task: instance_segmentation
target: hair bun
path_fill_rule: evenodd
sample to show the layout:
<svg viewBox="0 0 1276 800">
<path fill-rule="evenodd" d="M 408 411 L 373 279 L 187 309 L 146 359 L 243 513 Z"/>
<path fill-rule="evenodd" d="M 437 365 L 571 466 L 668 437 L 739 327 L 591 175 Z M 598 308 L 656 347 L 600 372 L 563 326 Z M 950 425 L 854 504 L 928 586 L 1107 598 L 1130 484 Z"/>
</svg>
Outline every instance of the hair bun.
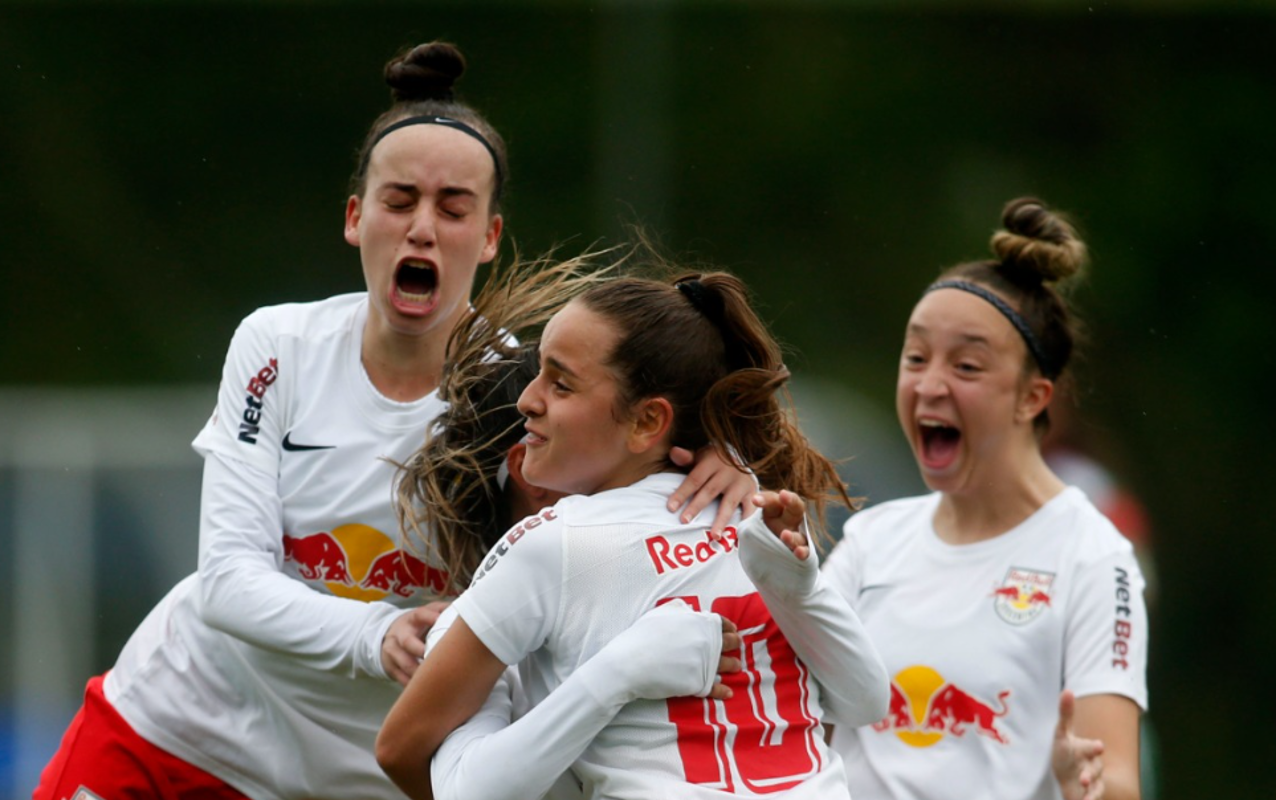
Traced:
<svg viewBox="0 0 1276 800">
<path fill-rule="evenodd" d="M 466 63 L 463 55 L 455 45 L 444 42 L 431 42 L 418 45 L 388 63 L 385 68 L 385 81 L 391 88 L 392 99 L 396 102 L 427 100 L 451 101 L 453 97 L 453 85 L 465 73 Z"/>
<path fill-rule="evenodd" d="M 1063 280 L 1078 273 L 1087 262 L 1087 249 L 1064 214 L 1052 211 L 1040 200 L 1028 196 L 1010 201 L 1004 208 L 1002 218 L 1004 229 L 994 234 L 991 240 L 991 247 L 1007 276 L 1020 282 L 1030 277 L 1038 282 L 1051 282 Z"/>
</svg>

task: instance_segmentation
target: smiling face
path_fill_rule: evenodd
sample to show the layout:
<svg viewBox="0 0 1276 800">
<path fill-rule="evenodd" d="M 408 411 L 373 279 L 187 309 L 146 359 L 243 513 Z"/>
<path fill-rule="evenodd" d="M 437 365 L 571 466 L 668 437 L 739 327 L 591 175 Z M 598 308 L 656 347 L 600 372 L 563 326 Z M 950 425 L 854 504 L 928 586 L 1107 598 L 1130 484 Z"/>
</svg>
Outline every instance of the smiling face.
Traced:
<svg viewBox="0 0 1276 800">
<path fill-rule="evenodd" d="M 540 372 L 519 398 L 518 408 L 527 418 L 526 454 L 523 463 L 523 476 L 534 485 L 570 494 L 589 494 L 633 483 L 651 470 L 643 468 L 651 459 L 641 447 L 635 453 L 634 421 L 618 413 L 619 385 L 608 363 L 620 337 L 613 323 L 578 302 L 570 303 L 549 321 L 540 344 Z"/>
<path fill-rule="evenodd" d="M 914 309 L 906 330 L 897 385 L 897 414 L 928 488 L 952 494 L 979 492 L 1005 484 L 1037 447 L 1031 421 L 1049 399 L 1048 380 L 1025 373 L 1026 347 L 1013 326 L 989 302 L 959 289 L 942 289 L 926 294 Z"/>
<path fill-rule="evenodd" d="M 377 337 L 436 335 L 444 340 L 468 305 L 477 266 L 495 257 L 502 225 L 501 217 L 489 212 L 495 172 L 492 158 L 482 144 L 462 132 L 440 125 L 410 125 L 386 136 L 371 152 L 364 195 L 349 198 L 346 211 L 345 239 L 359 248 L 370 301 L 369 331 Z"/>
</svg>

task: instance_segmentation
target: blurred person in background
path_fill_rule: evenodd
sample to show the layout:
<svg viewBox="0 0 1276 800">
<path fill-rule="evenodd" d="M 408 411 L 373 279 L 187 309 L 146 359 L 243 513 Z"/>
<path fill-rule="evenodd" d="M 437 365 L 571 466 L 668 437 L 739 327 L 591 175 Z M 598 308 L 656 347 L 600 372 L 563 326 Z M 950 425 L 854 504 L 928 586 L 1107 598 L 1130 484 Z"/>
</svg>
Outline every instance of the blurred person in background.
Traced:
<svg viewBox="0 0 1276 800">
<path fill-rule="evenodd" d="M 394 462 L 410 457 L 445 404 L 436 395 L 449 334 L 467 312 L 477 268 L 496 256 L 503 227 L 501 197 L 509 173 L 503 139 L 477 111 L 453 99 L 453 85 L 467 66 L 457 47 L 437 42 L 418 46 L 388 62 L 384 72 L 394 103 L 370 127 L 359 154 L 345 211 L 345 239 L 359 250 L 367 290 L 319 301 L 261 308 L 242 321 L 230 344 L 215 411 L 192 445 L 204 458 L 198 570 L 171 590 L 138 627 L 107 674 L 90 679 L 84 700 L 33 794 L 36 800 L 63 800 L 81 790 L 102 797 L 402 798 L 375 762 L 373 747 L 381 722 L 424 655 L 423 636 L 454 592 L 446 564 L 421 561 L 400 548 L 392 492 Z M 693 515 L 703 504 L 699 465 L 669 503 Z M 727 466 L 740 497 L 752 492 L 752 483 Z M 306 120 L 297 120 L 291 135 L 304 135 Z"/>
<path fill-rule="evenodd" d="M 969 797 L 1088 800 L 1139 798 L 1139 717 L 1147 705 L 1146 668 L 1148 633 L 1142 574 L 1131 545 L 1080 489 L 1066 484 L 1046 463 L 1041 445 L 1056 384 L 1065 377 L 1075 338 L 1075 324 L 1056 284 L 1079 273 L 1087 253 L 1067 219 L 1033 198 L 1011 200 L 991 244 L 996 258 L 952 266 L 924 291 L 906 326 L 896 392 L 898 417 L 930 494 L 880 504 L 853 516 L 823 570 L 856 609 L 878 647 L 893 681 L 888 716 L 871 726 L 836 725 L 831 742 L 844 757 L 855 800 Z"/>
</svg>

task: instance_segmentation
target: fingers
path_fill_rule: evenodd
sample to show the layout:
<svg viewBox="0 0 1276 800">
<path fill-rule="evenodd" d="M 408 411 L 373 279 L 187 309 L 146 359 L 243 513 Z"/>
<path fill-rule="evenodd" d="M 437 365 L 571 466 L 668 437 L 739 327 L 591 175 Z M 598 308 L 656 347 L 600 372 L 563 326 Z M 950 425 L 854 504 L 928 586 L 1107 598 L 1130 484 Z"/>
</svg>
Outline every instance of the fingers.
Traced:
<svg viewBox="0 0 1276 800">
<path fill-rule="evenodd" d="M 670 450 L 669 455 L 670 460 L 677 466 L 682 467 L 687 467 L 694 463 L 695 459 L 695 455 L 692 451 L 685 448 L 675 446 Z M 669 510 L 675 510 L 675 507 Z"/>
<path fill-rule="evenodd" d="M 723 617 L 722 622 L 723 635 L 722 636 L 722 653 L 734 652 L 740 649 L 742 645 L 742 640 L 738 632 L 736 625 L 730 620 Z"/>
<path fill-rule="evenodd" d="M 801 497 L 787 490 L 782 490 L 778 492 L 766 491 L 755 493 L 752 502 L 762 510 L 763 517 L 772 531 L 778 533 L 785 529 L 799 530 L 805 516 L 805 504 Z"/>
<path fill-rule="evenodd" d="M 442 612 L 450 605 L 450 601 L 433 601 L 415 610 L 417 613 L 415 619 L 418 623 L 422 625 L 422 636 L 429 631 L 437 621 Z"/>
<path fill-rule="evenodd" d="M 694 505 L 697 512 L 702 509 L 717 495 L 716 491 L 708 495 L 708 499 L 702 499 L 701 495 L 711 491 L 709 484 L 715 473 L 715 466 L 703 458 L 687 475 L 668 500 L 667 509 L 671 512 L 675 512 L 691 503 L 679 518 L 685 523 L 695 516 L 689 512 Z"/>
<path fill-rule="evenodd" d="M 735 623 L 725 617 L 721 617 L 722 629 L 722 654 L 719 660 L 718 671 L 719 675 L 737 673 L 742 669 L 742 662 L 740 658 L 726 655 L 728 653 L 740 651 L 742 641 Z M 721 678 L 717 678 L 710 695 L 713 699 L 724 700 L 730 698 L 733 694 L 731 689 L 723 684 Z"/>
<path fill-rule="evenodd" d="M 810 553 L 809 543 L 805 534 L 797 531 L 785 530 L 780 535 L 780 539 L 790 550 L 798 560 L 804 561 L 809 557 Z"/>
<path fill-rule="evenodd" d="M 1059 703 L 1059 719 L 1056 731 L 1056 736 L 1066 736 L 1071 732 L 1075 710 L 1075 697 L 1073 691 L 1064 689 L 1061 693 Z"/>
<path fill-rule="evenodd" d="M 387 676 L 404 686 L 406 686 L 419 666 L 424 653 L 424 646 L 419 655 L 415 655 L 397 643 L 388 639 L 383 646 L 382 657 Z"/>
</svg>

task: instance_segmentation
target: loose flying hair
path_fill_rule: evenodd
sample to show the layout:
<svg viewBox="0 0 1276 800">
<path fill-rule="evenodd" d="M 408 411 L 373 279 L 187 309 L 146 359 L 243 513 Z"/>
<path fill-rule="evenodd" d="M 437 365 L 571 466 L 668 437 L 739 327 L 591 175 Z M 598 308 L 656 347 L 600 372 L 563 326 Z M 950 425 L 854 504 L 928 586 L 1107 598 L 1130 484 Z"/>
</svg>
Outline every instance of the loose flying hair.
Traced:
<svg viewBox="0 0 1276 800">
<path fill-rule="evenodd" d="M 713 272 L 684 274 L 670 281 L 628 276 L 588 288 L 576 301 L 613 323 L 620 337 L 607 363 L 618 381 L 618 419 L 638 401 L 658 396 L 667 399 L 674 411 L 670 440 L 693 450 L 711 444 L 726 459 L 752 469 L 763 487 L 786 488 L 813 502 L 819 522 L 815 536 L 823 537 L 824 506 L 832 498 L 854 507 L 832 462 L 815 450 L 796 425 L 786 387 L 790 374 L 783 362 L 781 349 L 751 306 L 745 285 L 731 273 Z M 657 265 L 662 272 L 671 269 L 665 264 Z"/>
<path fill-rule="evenodd" d="M 595 268 L 595 259 L 610 251 L 603 250 L 556 263 L 547 257 L 502 268 L 496 266 L 473 303 L 470 313 L 452 331 L 437 396 L 449 405 L 435 422 L 424 443 L 404 464 L 399 464 L 396 479 L 396 511 L 406 546 L 428 563 L 444 565 L 448 578 L 445 594 L 458 594 L 468 583 L 487 551 L 514 521 L 498 474 L 508 452 L 523 436 L 523 417 L 516 408 L 517 398 L 538 372 L 535 341 L 545 322 L 579 292 L 607 277 L 607 270 Z M 520 345 L 511 334 L 516 334 L 526 342 Z"/>
<path fill-rule="evenodd" d="M 464 123 L 479 132 L 489 145 L 495 159 L 494 182 L 489 211 L 494 214 L 498 212 L 509 173 L 507 150 L 504 140 L 482 114 L 456 98 L 453 86 L 465 72 L 467 64 L 460 50 L 451 43 L 436 41 L 413 46 L 389 61 L 384 68 L 384 79 L 391 89 L 392 105 L 373 122 L 356 156 L 356 167 L 349 181 L 349 194 L 362 197 L 366 189 L 367 168 L 372 149 L 381 133 L 392 124 L 410 117 L 429 115 L 447 117 Z"/>
<path fill-rule="evenodd" d="M 963 279 L 981 284 L 997 293 L 1017 310 L 1039 342 L 1044 359 L 1053 374 L 1043 374 L 1049 380 L 1060 381 L 1067 379 L 1066 369 L 1083 334 L 1081 324 L 1070 312 L 1061 285 L 1079 276 L 1088 261 L 1087 247 L 1066 215 L 1048 208 L 1043 201 L 1031 197 L 1021 197 L 1008 202 L 1002 213 L 1003 229 L 993 234 L 990 244 L 996 259 L 958 264 L 946 270 L 939 279 Z M 1049 428 L 1049 415 L 1044 409 L 1033 421 L 1039 435 Z M 1029 353 L 1024 364 L 1025 373 L 1041 372 L 1041 367 Z"/>
</svg>

